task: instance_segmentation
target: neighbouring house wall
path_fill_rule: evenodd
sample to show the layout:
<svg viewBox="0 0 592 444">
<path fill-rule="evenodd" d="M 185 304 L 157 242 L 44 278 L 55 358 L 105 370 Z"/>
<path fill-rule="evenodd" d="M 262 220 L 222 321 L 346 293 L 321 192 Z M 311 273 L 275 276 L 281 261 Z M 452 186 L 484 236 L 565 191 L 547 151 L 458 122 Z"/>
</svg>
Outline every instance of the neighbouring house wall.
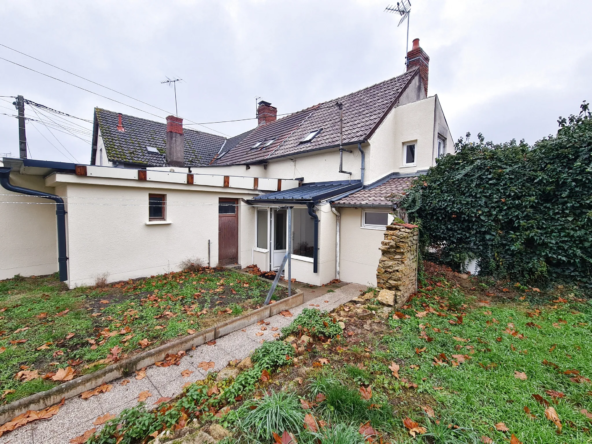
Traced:
<svg viewBox="0 0 592 444">
<path fill-rule="evenodd" d="M 356 208 L 339 208 L 338 210 L 341 214 L 340 259 L 340 279 L 345 282 L 354 283 L 376 287 L 377 283 L 376 274 L 376 270 L 381 256 L 380 247 L 386 231 L 366 228 L 362 228 L 362 209 Z"/>
<path fill-rule="evenodd" d="M 41 275 L 51 274 L 58 271 L 57 246 L 56 209 L 54 201 L 46 199 L 23 196 L 6 190 L 0 186 L 0 247 L 2 252 L 0 256 L 0 280 L 10 278 L 17 274 L 24 276 Z M 43 178 L 39 176 L 24 176 L 17 173 L 11 173 L 10 180 L 13 185 L 45 192 L 55 194 L 55 189 L 46 187 Z M 6 202 L 25 202 L 28 204 L 10 203 Z"/>
<path fill-rule="evenodd" d="M 449 128 L 438 96 L 436 94 L 435 98 L 436 102 L 435 106 L 434 139 L 434 159 L 433 163 L 435 166 L 435 159 L 437 156 L 437 146 L 438 136 L 441 136 L 445 138 L 445 154 L 454 154 L 454 140 Z"/>
<path fill-rule="evenodd" d="M 68 197 L 69 286 L 93 285 L 97 277 L 106 274 L 109 282 L 147 276 L 180 270 L 182 260 L 198 258 L 206 264 L 208 259 L 208 240 L 211 240 L 211 264 L 216 265 L 218 261 L 218 203 L 220 197 L 241 198 L 240 194 L 201 191 L 177 190 L 161 188 L 156 183 L 151 188 L 88 185 L 67 183 Z M 148 220 L 148 193 L 166 194 L 167 207 L 166 217 L 168 224 L 150 224 Z M 241 244 L 248 241 L 248 227 L 241 231 L 240 226 L 249 223 L 249 216 L 240 214 L 243 205 L 239 209 L 239 222 L 244 219 L 243 224 L 239 224 L 239 254 L 245 254 Z"/>
<path fill-rule="evenodd" d="M 377 270 L 377 274 L 378 288 L 394 292 L 394 305 L 400 305 L 408 300 L 410 295 L 417 291 L 418 255 L 418 245 L 419 235 L 417 226 L 409 224 L 395 224 L 387 226 L 380 249 L 382 253 Z"/>
<path fill-rule="evenodd" d="M 316 206 L 316 213 L 320 216 L 319 226 L 319 252 L 318 271 L 320 284 L 325 284 L 336 278 L 335 272 L 336 266 L 336 217 L 332 212 L 329 204 Z"/>
<path fill-rule="evenodd" d="M 426 97 L 425 89 L 421 80 L 421 78 L 418 74 L 412 81 L 401 95 L 397 101 L 396 106 L 400 106 L 417 101 L 425 99 Z"/>
<path fill-rule="evenodd" d="M 100 166 L 108 166 L 110 167 L 114 165 L 109 161 L 104 144 L 100 129 L 98 130 L 97 147 L 95 159 L 95 165 Z"/>
</svg>

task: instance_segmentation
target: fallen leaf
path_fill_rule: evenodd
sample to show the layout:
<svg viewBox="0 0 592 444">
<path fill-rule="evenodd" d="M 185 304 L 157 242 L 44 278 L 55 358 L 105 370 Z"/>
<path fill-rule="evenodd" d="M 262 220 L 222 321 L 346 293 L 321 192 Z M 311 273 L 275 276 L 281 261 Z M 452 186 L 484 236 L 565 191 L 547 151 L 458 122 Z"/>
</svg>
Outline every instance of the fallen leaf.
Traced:
<svg viewBox="0 0 592 444">
<path fill-rule="evenodd" d="M 5 399 L 7 395 L 11 394 L 16 392 L 16 390 L 8 389 L 10 390 L 4 390 L 4 391 L 1 397 L 0 395 L 0 399 Z"/>
<path fill-rule="evenodd" d="M 398 379 L 400 379 L 399 373 L 400 366 L 394 362 L 393 361 L 389 367 L 388 367 L 391 371 L 393 376 L 397 378 Z"/>
<path fill-rule="evenodd" d="M 209 362 L 207 362 L 203 361 L 205 362 L 201 362 L 198 364 L 198 368 L 200 368 L 204 370 L 205 371 L 207 371 L 214 368 L 215 367 L 215 363 L 211 361 Z"/>
<path fill-rule="evenodd" d="M 536 394 L 533 394 L 532 397 L 538 402 L 546 407 L 550 406 L 549 402 L 540 395 Z"/>
<path fill-rule="evenodd" d="M 136 370 L 136 374 L 135 379 L 137 380 L 141 380 L 146 377 L 146 370 L 147 369 L 143 368 L 137 371 Z"/>
<path fill-rule="evenodd" d="M 509 431 L 508 427 L 502 422 L 500 422 L 495 425 L 496 430 L 500 431 L 501 432 L 505 432 Z"/>
<path fill-rule="evenodd" d="M 361 386 L 363 387 L 360 387 L 359 391 L 363 399 L 368 400 L 370 400 L 372 396 L 372 392 L 371 387 L 368 387 L 368 388 Z"/>
<path fill-rule="evenodd" d="M 270 380 L 271 378 L 270 374 L 269 373 L 266 369 L 263 369 L 260 377 L 261 381 L 266 382 Z"/>
<path fill-rule="evenodd" d="M 527 375 L 523 372 L 521 372 L 515 371 L 515 375 L 514 373 L 515 378 L 522 380 L 527 380 Z"/>
<path fill-rule="evenodd" d="M 105 304 L 109 304 L 109 301 L 107 300 L 101 300 L 100 303 Z"/>
<path fill-rule="evenodd" d="M 214 394 L 219 394 L 219 387 L 218 389 L 217 385 L 215 385 L 210 388 L 209 388 L 207 392 L 207 396 L 212 396 Z"/>
<path fill-rule="evenodd" d="M 435 413 L 432 407 L 428 406 L 421 406 L 423 410 L 424 410 L 428 417 L 433 418 L 435 415 Z"/>
<path fill-rule="evenodd" d="M 588 412 L 586 409 L 582 409 L 581 411 L 580 409 L 580 414 L 581 413 L 586 416 L 589 420 L 592 420 L 592 413 Z"/>
<path fill-rule="evenodd" d="M 189 377 L 193 372 L 194 374 L 194 372 L 187 369 L 183 371 L 182 370 L 181 375 L 184 377 Z"/>
<path fill-rule="evenodd" d="M 265 334 L 262 332 L 257 332 L 256 334 L 257 336 L 261 336 Z"/>
<path fill-rule="evenodd" d="M 37 370 L 31 371 L 24 370 L 19 372 L 15 375 L 15 379 L 19 380 L 20 381 L 25 382 L 40 378 L 40 376 Z"/>
<path fill-rule="evenodd" d="M 285 317 L 291 317 L 293 316 L 291 312 L 287 310 L 283 311 L 281 311 L 280 314 L 281 315 Z"/>
<path fill-rule="evenodd" d="M 481 442 L 484 444 L 494 444 L 494 441 L 490 438 L 486 436 L 482 436 L 481 438 Z"/>
<path fill-rule="evenodd" d="M 86 443 L 89 438 L 96 432 L 96 428 L 91 428 L 93 429 L 88 430 L 82 435 L 77 437 L 70 440 L 70 444 L 82 444 Z"/>
<path fill-rule="evenodd" d="M 0 347 L 0 354 L 4 353 L 6 350 L 6 348 L 4 347 Z"/>
<path fill-rule="evenodd" d="M 293 435 L 289 433 L 286 431 L 284 431 L 281 437 L 276 433 L 274 431 L 273 435 L 274 439 L 274 444 L 296 444 L 297 442 Z"/>
<path fill-rule="evenodd" d="M 150 343 L 147 338 L 142 340 L 141 339 L 138 343 L 142 348 L 146 348 Z"/>
<path fill-rule="evenodd" d="M 99 395 L 99 394 L 108 392 L 112 389 L 112 385 L 108 384 L 102 384 L 102 385 L 91 390 L 83 392 L 81 395 L 82 400 L 83 399 L 88 399 L 93 396 Z"/>
<path fill-rule="evenodd" d="M 216 342 L 217 341 L 214 340 L 210 341 L 206 343 L 208 346 L 212 346 L 216 344 Z"/>
<path fill-rule="evenodd" d="M 14 418 L 0 427 L 0 437 L 4 434 L 12 431 L 34 421 L 42 419 L 48 419 L 54 416 L 58 413 L 60 408 L 65 402 L 65 398 L 63 398 L 60 403 L 39 411 L 30 410 Z"/>
<path fill-rule="evenodd" d="M 510 440 L 510 444 L 522 444 L 522 443 L 513 433 Z"/>
<path fill-rule="evenodd" d="M 68 340 L 75 336 L 75 333 L 70 333 L 64 338 L 67 340 Z"/>
<path fill-rule="evenodd" d="M 319 362 L 323 365 L 325 365 L 329 364 L 329 360 L 325 358 L 319 358 Z"/>
<path fill-rule="evenodd" d="M 546 418 L 553 422 L 557 427 L 558 428 L 558 432 L 561 433 L 562 429 L 562 425 L 557 413 L 553 407 L 550 406 L 545 409 L 545 414 Z"/>
<path fill-rule="evenodd" d="M 191 335 L 195 334 L 196 332 L 196 330 L 192 329 L 187 329 L 187 333 Z"/>
<path fill-rule="evenodd" d="M 93 425 L 97 425 L 98 426 L 103 424 L 112 419 L 116 418 L 116 415 L 115 415 L 108 413 L 104 415 L 97 418 L 93 423 Z"/>
<path fill-rule="evenodd" d="M 318 403 L 320 403 L 326 400 L 326 396 L 322 393 L 320 393 L 315 397 L 315 401 Z"/>
<path fill-rule="evenodd" d="M 58 370 L 55 375 L 51 378 L 54 381 L 68 381 L 72 380 L 75 374 L 75 370 L 70 367 L 66 367 L 65 369 L 63 368 L 58 369 Z"/>
<path fill-rule="evenodd" d="M 318 432 L 318 427 L 315 419 L 309 412 L 307 415 L 306 413 L 304 420 L 304 424 L 305 428 L 314 433 Z"/>
<path fill-rule="evenodd" d="M 150 397 L 154 396 L 148 391 L 143 391 L 139 394 L 138 398 L 138 402 L 143 402 Z"/>
<path fill-rule="evenodd" d="M 312 409 L 313 405 L 313 404 L 304 399 L 300 399 L 300 401 L 302 408 L 306 410 L 311 409 Z"/>
<path fill-rule="evenodd" d="M 415 437 L 417 433 L 418 434 L 425 434 L 427 430 L 426 429 L 425 427 L 422 427 L 416 422 L 407 417 L 403 420 L 403 422 L 404 426 L 408 429 L 409 433 L 412 437 Z"/>
<path fill-rule="evenodd" d="M 553 398 L 562 398 L 565 396 L 564 393 L 553 390 L 547 390 L 546 393 Z"/>
<path fill-rule="evenodd" d="M 161 397 L 154 403 L 155 405 L 167 402 L 171 400 L 173 398 L 169 397 Z"/>
<path fill-rule="evenodd" d="M 121 381 L 120 385 L 123 386 L 125 386 L 131 382 L 127 379 L 126 379 L 122 381 Z"/>
<path fill-rule="evenodd" d="M 367 442 L 372 442 L 372 437 L 378 435 L 377 431 L 370 426 L 370 422 L 361 425 L 359 429 L 359 433 L 364 436 Z"/>
</svg>

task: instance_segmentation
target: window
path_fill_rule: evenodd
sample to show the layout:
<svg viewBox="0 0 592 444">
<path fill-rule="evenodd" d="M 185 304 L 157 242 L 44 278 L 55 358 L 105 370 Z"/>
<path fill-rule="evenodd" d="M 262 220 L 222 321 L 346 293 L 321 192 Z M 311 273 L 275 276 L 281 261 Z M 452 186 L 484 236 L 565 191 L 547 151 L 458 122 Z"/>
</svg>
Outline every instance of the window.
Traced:
<svg viewBox="0 0 592 444">
<path fill-rule="evenodd" d="M 410 143 L 412 144 L 406 144 L 404 147 L 404 164 L 407 165 L 415 165 L 416 161 L 416 147 L 415 143 Z"/>
<path fill-rule="evenodd" d="M 148 146 L 147 145 L 146 150 L 151 153 L 156 153 L 158 154 L 159 152 L 157 148 Z"/>
<path fill-rule="evenodd" d="M 160 220 L 162 221 L 166 220 L 166 195 L 158 194 L 149 194 L 149 221 L 156 221 Z"/>
<path fill-rule="evenodd" d="M 269 146 L 273 143 L 275 139 L 270 139 L 266 141 L 265 141 L 262 146 L 262 148 L 265 148 Z"/>
<path fill-rule="evenodd" d="M 268 225 L 269 215 L 267 209 L 258 209 L 257 212 L 256 235 L 256 247 L 260 249 L 267 249 L 268 247 L 267 241 L 268 235 Z"/>
<path fill-rule="evenodd" d="M 301 143 L 306 143 L 310 142 L 320 133 L 322 129 L 318 129 L 313 131 L 312 131 L 303 138 L 300 142 Z"/>
<path fill-rule="evenodd" d="M 314 248 L 314 222 L 308 213 L 307 209 L 299 208 L 293 208 L 293 254 L 309 258 L 313 258 Z"/>
<path fill-rule="evenodd" d="M 219 204 L 219 214 L 236 214 L 236 203 L 233 201 L 220 201 Z"/>
<path fill-rule="evenodd" d="M 260 147 L 263 142 L 261 141 L 260 141 L 256 143 L 250 148 L 252 149 L 256 149 Z"/>
<path fill-rule="evenodd" d="M 445 155 L 446 145 L 446 139 L 440 136 L 438 138 L 438 144 L 437 155 L 439 159 Z"/>
<path fill-rule="evenodd" d="M 387 225 L 389 224 L 389 212 L 369 211 L 364 211 L 363 216 L 363 221 L 362 226 L 365 228 L 369 228 L 385 230 Z"/>
</svg>

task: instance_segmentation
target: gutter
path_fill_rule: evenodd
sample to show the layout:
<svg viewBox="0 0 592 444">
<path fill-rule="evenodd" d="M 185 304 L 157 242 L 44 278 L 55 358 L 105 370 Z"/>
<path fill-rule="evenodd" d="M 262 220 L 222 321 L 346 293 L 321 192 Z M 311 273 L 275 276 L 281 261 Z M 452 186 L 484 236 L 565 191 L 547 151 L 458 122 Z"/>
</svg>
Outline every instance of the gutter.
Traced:
<svg viewBox="0 0 592 444">
<path fill-rule="evenodd" d="M 64 208 L 64 202 L 62 198 L 56 195 L 50 194 L 17 186 L 10 184 L 10 168 L 0 168 L 0 185 L 7 190 L 13 192 L 52 200 L 56 202 L 57 235 L 58 243 L 58 255 L 59 273 L 60 281 L 66 281 L 68 278 L 66 248 L 66 239 L 65 216 L 66 212 Z"/>
</svg>

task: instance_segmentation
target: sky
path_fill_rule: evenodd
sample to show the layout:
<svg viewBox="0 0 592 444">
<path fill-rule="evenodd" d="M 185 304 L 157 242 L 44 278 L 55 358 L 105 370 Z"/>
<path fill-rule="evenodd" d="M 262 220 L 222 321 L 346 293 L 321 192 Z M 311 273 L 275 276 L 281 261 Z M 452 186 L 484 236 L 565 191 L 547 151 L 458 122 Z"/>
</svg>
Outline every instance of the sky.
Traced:
<svg viewBox="0 0 592 444">
<path fill-rule="evenodd" d="M 390 0 L 143 0 L 59 1 L 7 0 L 0 3 L 0 115 L 0 156 L 18 156 L 18 126 L 11 96 L 18 96 L 83 119 L 92 120 L 94 106 L 163 122 L 175 109 L 174 90 L 161 81 L 177 78 L 178 114 L 185 119 L 185 126 L 231 137 L 255 126 L 255 105 L 257 96 L 276 105 L 279 114 L 293 112 L 402 74 L 405 70 L 406 25 L 397 26 L 400 17 L 383 12 Z M 577 113 L 582 100 L 592 101 L 592 41 L 589 37 L 590 1 L 500 0 L 412 0 L 410 39 L 420 38 L 420 44 L 430 57 L 429 95 L 438 94 L 454 138 L 482 132 L 487 140 L 501 142 L 523 138 L 530 143 L 557 132 L 557 117 Z M 58 117 L 27 105 L 27 130 L 30 158 L 90 163 L 90 122 Z M 100 84 L 92 83 L 26 56 L 28 55 Z M 249 118 L 253 120 L 218 124 L 213 122 Z"/>
</svg>

